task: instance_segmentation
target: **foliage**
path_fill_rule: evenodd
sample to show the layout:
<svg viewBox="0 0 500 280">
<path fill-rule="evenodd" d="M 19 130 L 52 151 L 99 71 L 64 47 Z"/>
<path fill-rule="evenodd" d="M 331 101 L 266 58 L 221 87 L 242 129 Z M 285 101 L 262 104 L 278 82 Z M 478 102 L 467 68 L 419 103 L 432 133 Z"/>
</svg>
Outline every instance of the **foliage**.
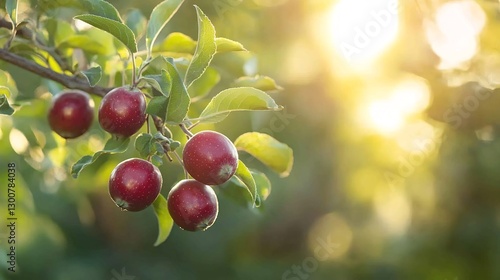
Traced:
<svg viewBox="0 0 500 280">
<path fill-rule="evenodd" d="M 187 35 L 179 32 L 172 32 L 162 39 L 163 31 L 184 2 L 183 0 L 169 0 L 160 2 L 146 19 L 139 10 L 135 9 L 123 15 L 109 2 L 98 0 L 79 1 L 38 1 L 19 13 L 17 1 L 6 1 L 5 10 L 11 22 L 1 18 L 2 26 L 12 26 L 0 39 L 0 43 L 4 48 L 0 53 L 0 58 L 42 77 L 40 81 L 51 94 L 57 94 L 63 87 L 83 90 L 98 97 L 103 97 L 110 89 L 122 86 L 140 89 L 148 98 L 147 112 L 149 116 L 145 131 L 137 135 L 135 139 L 109 138 L 103 148 L 93 154 L 83 156 L 71 166 L 71 174 L 75 179 L 85 169 L 98 162 L 103 155 L 128 152 L 130 142 L 134 143 L 136 153 L 160 167 L 165 159 L 172 161 L 172 156 L 180 160 L 176 150 L 181 144 L 171 129 L 180 127 L 187 136 L 191 135 L 190 129 L 201 123 L 215 123 L 224 120 L 233 111 L 277 111 L 282 109 L 266 91 L 274 91 L 282 89 L 271 78 L 263 76 L 250 77 L 242 76 L 222 87 L 227 87 L 203 103 L 204 97 L 210 97 L 214 88 L 219 84 L 221 74 L 212 64 L 214 57 L 224 53 L 247 51 L 241 43 L 226 38 L 218 37 L 211 21 L 199 7 L 195 6 L 198 22 L 198 36 L 195 41 Z M 247 137 L 239 138 L 241 149 L 248 152 L 283 177 L 289 174 L 293 160 L 291 149 L 270 136 Z M 248 169 L 241 160 L 235 175 L 239 183 L 249 190 L 254 207 L 267 198 L 266 190 L 270 189 L 270 182 L 264 173 Z M 0 92 L 0 113 L 12 116 L 14 121 L 20 118 L 27 105 L 36 101 L 37 96 L 15 96 L 10 93 L 19 91 L 14 83 L 3 83 Z M 165 198 L 160 194 L 153 207 L 158 218 L 160 231 L 155 247 L 167 239 L 173 224 L 167 208 Z M 0 75 L 8 78 L 17 74 L 12 71 L 1 71 Z M 58 136 L 52 135 L 46 130 L 41 130 L 55 142 L 59 141 Z M 150 122 L 155 126 L 157 132 L 152 132 Z M 20 14 L 32 16 L 23 18 Z M 57 150 L 58 144 L 51 148 Z"/>
</svg>

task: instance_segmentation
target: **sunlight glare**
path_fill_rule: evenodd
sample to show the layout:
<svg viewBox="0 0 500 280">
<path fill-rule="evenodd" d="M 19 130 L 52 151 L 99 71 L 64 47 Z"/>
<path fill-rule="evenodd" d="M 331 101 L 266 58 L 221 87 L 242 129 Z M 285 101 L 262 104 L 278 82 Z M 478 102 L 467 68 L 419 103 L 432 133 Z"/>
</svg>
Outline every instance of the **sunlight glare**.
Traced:
<svg viewBox="0 0 500 280">
<path fill-rule="evenodd" d="M 383 134 L 389 134 L 394 132 L 398 130 L 403 124 L 403 120 L 402 111 L 398 108 L 394 106 L 390 100 L 384 100 L 380 101 L 375 101 L 369 105 L 369 114 L 371 123 L 374 128 Z"/>
<path fill-rule="evenodd" d="M 329 18 L 329 23 L 332 33 L 331 42 L 333 46 L 348 62 L 356 64 L 365 64 L 369 63 L 375 59 L 393 42 L 397 35 L 399 23 L 399 4 L 398 0 L 339 0 L 330 13 Z"/>
<path fill-rule="evenodd" d="M 433 50 L 441 59 L 440 69 L 450 69 L 458 67 L 465 62 L 469 61 L 476 53 L 478 49 L 478 36 L 484 27 L 486 22 L 486 15 L 480 6 L 476 2 L 469 0 L 459 0 L 445 3 L 439 7 L 436 13 L 434 22 L 427 22 L 425 27 L 427 38 Z"/>
<path fill-rule="evenodd" d="M 428 107 L 430 102 L 430 90 L 428 85 L 423 79 L 416 77 L 412 78 L 407 78 L 398 83 L 390 93 L 390 96 L 370 102 L 367 107 L 369 125 L 378 132 L 382 134 L 393 134 L 402 128 L 408 117 L 414 114 L 420 113 Z"/>
</svg>

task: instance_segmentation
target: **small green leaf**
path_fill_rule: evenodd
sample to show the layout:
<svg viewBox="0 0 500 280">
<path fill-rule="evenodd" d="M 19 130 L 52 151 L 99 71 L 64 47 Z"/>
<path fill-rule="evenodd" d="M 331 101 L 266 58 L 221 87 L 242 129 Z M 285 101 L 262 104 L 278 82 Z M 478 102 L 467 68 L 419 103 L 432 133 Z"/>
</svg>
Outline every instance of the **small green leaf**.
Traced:
<svg viewBox="0 0 500 280">
<path fill-rule="evenodd" d="M 197 12 L 198 20 L 198 42 L 196 50 L 194 55 L 188 68 L 185 78 L 185 84 L 187 88 L 204 73 L 214 56 L 216 52 L 217 46 L 215 40 L 216 36 L 215 29 L 213 25 L 209 19 L 198 6 L 195 6 Z"/>
<path fill-rule="evenodd" d="M 196 42 L 189 36 L 179 32 L 171 32 L 156 50 L 166 52 L 182 53 L 193 54 L 196 48 Z"/>
<path fill-rule="evenodd" d="M 246 133 L 237 138 L 234 144 L 238 150 L 247 152 L 277 173 L 282 177 L 287 177 L 289 174 L 293 166 L 293 150 L 287 145 L 278 141 L 272 137 L 266 134 L 255 132 L 249 132 L 251 133 Z"/>
<path fill-rule="evenodd" d="M 171 151 L 173 151 L 180 147 L 181 145 L 182 144 L 178 141 L 173 141 L 169 144 Z"/>
<path fill-rule="evenodd" d="M 166 70 L 162 69 L 160 74 L 156 74 L 144 75 L 144 76 L 140 78 L 143 79 L 151 86 L 160 92 L 166 97 L 168 97 L 170 93 L 172 86 L 172 81 L 170 75 Z"/>
<path fill-rule="evenodd" d="M 255 181 L 257 189 L 257 193 L 258 193 L 262 201 L 264 201 L 267 199 L 271 192 L 271 183 L 267 176 L 263 173 L 258 171 L 252 170 L 250 170 L 253 177 Z"/>
<path fill-rule="evenodd" d="M 173 226 L 173 220 L 169 214 L 167 201 L 161 193 L 153 203 L 154 211 L 156 215 L 158 222 L 159 227 L 159 231 L 157 239 L 154 244 L 154 246 L 158 246 L 166 240 L 170 234 L 171 230 Z"/>
<path fill-rule="evenodd" d="M 259 76 L 249 77 L 247 76 L 238 78 L 232 85 L 232 86 L 237 87 L 253 87 L 263 91 L 278 91 L 283 89 L 281 86 L 277 85 L 275 81 L 271 78 L 266 76 L 262 76 L 258 75 Z"/>
<path fill-rule="evenodd" d="M 273 110 L 274 111 L 282 109 L 282 107 L 277 105 L 273 99 L 269 95 L 264 92 L 254 88 L 244 87 L 239 88 L 232 88 L 224 90 L 215 96 L 209 103 L 198 118 L 191 120 L 206 122 L 217 122 L 221 121 L 228 116 L 229 113 L 235 111 Z"/>
<path fill-rule="evenodd" d="M 163 160 L 161 155 L 155 154 L 156 155 L 152 155 L 151 159 L 150 159 L 152 164 L 154 164 L 154 165 L 159 167 L 160 166 L 163 164 Z"/>
<path fill-rule="evenodd" d="M 16 0 L 6 0 L 5 6 L 6 8 L 6 10 L 10 17 L 13 24 L 13 28 L 14 30 L 17 24 L 18 6 L 18 1 Z"/>
<path fill-rule="evenodd" d="M 185 0 L 167 0 L 162 2 L 154 8 L 150 16 L 150 20 L 147 27 L 146 42 L 146 46 L 150 55 L 154 44 L 158 36 L 164 27 L 177 11 Z"/>
<path fill-rule="evenodd" d="M 136 150 L 140 153 L 141 157 L 147 157 L 152 154 L 151 148 L 153 140 L 153 136 L 147 133 L 143 133 L 139 135 L 136 138 L 134 145 Z"/>
<path fill-rule="evenodd" d="M 160 141 L 168 141 L 169 139 L 160 132 L 156 132 L 154 135 L 154 139 Z"/>
<path fill-rule="evenodd" d="M 7 115 L 12 115 L 15 111 L 9 104 L 9 103 L 5 94 L 1 94 L 0 97 L 0 114 Z M 8 88 L 3 87 L 0 87 L 0 89 L 6 89 Z"/>
<path fill-rule="evenodd" d="M 247 51 L 245 47 L 240 43 L 226 38 L 220 37 L 216 38 L 217 52 L 218 53 L 230 52 L 237 51 Z"/>
<path fill-rule="evenodd" d="M 84 10 L 91 14 L 99 16 L 122 23 L 122 20 L 117 10 L 113 5 L 106 1 L 100 0 L 83 0 L 81 1 L 77 1 L 79 5 L 81 5 Z"/>
<path fill-rule="evenodd" d="M 146 113 L 150 114 L 151 115 L 158 116 L 163 118 L 166 115 L 168 103 L 168 98 L 164 96 L 155 96 L 150 100 L 146 109 Z"/>
<path fill-rule="evenodd" d="M 81 20 L 97 28 L 107 32 L 114 36 L 120 41 L 133 53 L 137 52 L 137 45 L 135 35 L 129 27 L 122 23 L 114 20 L 99 16 L 88 14 L 83 15 L 75 16 L 75 19 Z"/>
<path fill-rule="evenodd" d="M 83 75 L 88 81 L 91 86 L 95 86 L 100 80 L 102 76 L 102 70 L 101 66 L 98 65 L 98 66 L 90 68 L 81 72 Z"/>
<path fill-rule="evenodd" d="M 92 156 L 88 155 L 83 157 L 79 160 L 72 166 L 71 173 L 74 178 L 77 178 L 81 171 L 87 166 L 93 163 L 103 154 L 111 154 L 122 153 L 126 151 L 131 138 L 119 138 L 111 137 L 107 142 L 102 150 L 97 152 Z"/>
<path fill-rule="evenodd" d="M 162 145 L 158 142 L 154 142 L 154 149 L 155 153 L 159 155 L 163 155 L 164 153 L 164 149 Z"/>
<path fill-rule="evenodd" d="M 105 46 L 95 39 L 88 36 L 82 35 L 72 35 L 74 36 L 67 37 L 62 41 L 58 44 L 57 48 L 62 49 L 81 49 L 86 52 L 94 54 L 98 54 L 103 55 L 108 53 Z"/>
<path fill-rule="evenodd" d="M 172 79 L 172 88 L 167 107 L 166 122 L 173 123 L 177 124 L 183 121 L 186 116 L 189 109 L 190 103 L 190 98 L 186 88 L 183 83 L 182 79 L 173 63 L 173 62 L 166 60 L 167 64 L 168 71 Z"/>
<path fill-rule="evenodd" d="M 134 33 L 137 39 L 138 38 L 140 37 L 145 33 L 147 25 L 147 20 L 146 18 L 139 9 L 133 8 L 127 13 L 125 23 Z"/>
<path fill-rule="evenodd" d="M 255 203 L 257 200 L 257 196 L 258 196 L 256 184 L 254 179 L 250 171 L 246 166 L 241 160 L 239 160 L 237 169 L 235 173 L 235 175 L 240 181 L 242 183 L 247 187 L 248 191 L 250 194 L 255 207 Z"/>
</svg>

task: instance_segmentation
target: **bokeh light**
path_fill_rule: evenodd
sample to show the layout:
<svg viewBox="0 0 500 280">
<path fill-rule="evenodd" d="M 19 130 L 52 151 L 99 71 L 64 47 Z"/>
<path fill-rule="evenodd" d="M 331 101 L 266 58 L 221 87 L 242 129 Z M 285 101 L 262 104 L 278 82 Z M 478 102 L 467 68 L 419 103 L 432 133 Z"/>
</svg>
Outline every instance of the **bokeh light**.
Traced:
<svg viewBox="0 0 500 280">
<path fill-rule="evenodd" d="M 478 50 L 478 36 L 486 22 L 486 16 L 481 7 L 474 1 L 466 0 L 448 2 L 441 5 L 436 12 L 434 20 L 430 20 L 426 22 L 426 35 L 433 50 L 441 59 L 440 69 L 446 69 L 455 68 L 470 60 L 475 55 Z"/>
<path fill-rule="evenodd" d="M 366 64 L 371 62 L 376 58 L 393 42 L 397 35 L 399 27 L 399 1 L 395 0 L 339 0 L 332 8 L 329 14 L 329 27 L 331 31 L 331 43 L 338 54 L 350 63 L 355 64 Z"/>
</svg>

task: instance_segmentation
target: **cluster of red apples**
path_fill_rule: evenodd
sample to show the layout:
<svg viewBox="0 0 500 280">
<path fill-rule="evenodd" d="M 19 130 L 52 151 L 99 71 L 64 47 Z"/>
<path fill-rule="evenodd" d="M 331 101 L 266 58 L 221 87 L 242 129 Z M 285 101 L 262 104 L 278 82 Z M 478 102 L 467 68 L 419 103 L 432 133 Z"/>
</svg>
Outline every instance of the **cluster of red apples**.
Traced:
<svg viewBox="0 0 500 280">
<path fill-rule="evenodd" d="M 202 131 L 190 137 L 183 150 L 183 163 L 185 169 L 193 179 L 184 179 L 177 183 L 170 191 L 167 198 L 168 209 L 173 220 L 180 228 L 190 231 L 205 230 L 215 223 L 218 213 L 218 201 L 215 193 L 211 186 L 223 184 L 231 178 L 236 170 L 238 162 L 238 156 L 236 148 L 226 136 L 214 131 Z M 117 206 L 124 210 L 133 211 L 140 211 L 151 205 L 159 195 L 162 187 L 162 177 L 158 168 L 148 161 L 137 158 L 132 158 L 119 163 L 112 172 L 109 181 L 109 194 Z M 111 91 L 103 97 L 98 112 L 99 125 L 106 131 L 119 138 L 129 137 L 136 133 L 144 124 L 147 118 L 146 109 L 146 99 L 142 92 L 125 87 L 121 87 Z M 93 121 L 94 113 L 93 102 L 86 93 L 74 90 L 62 92 L 54 97 L 48 115 L 49 124 L 54 132 L 67 139 L 79 137 L 89 129 Z"/>
</svg>

